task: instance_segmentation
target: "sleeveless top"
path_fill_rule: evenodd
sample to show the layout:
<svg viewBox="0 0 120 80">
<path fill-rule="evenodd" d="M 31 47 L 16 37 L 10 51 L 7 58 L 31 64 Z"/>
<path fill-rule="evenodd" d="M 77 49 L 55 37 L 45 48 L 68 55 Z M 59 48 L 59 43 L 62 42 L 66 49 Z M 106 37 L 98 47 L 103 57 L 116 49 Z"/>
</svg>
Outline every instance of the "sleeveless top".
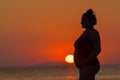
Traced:
<svg viewBox="0 0 120 80">
<path fill-rule="evenodd" d="M 91 34 L 88 34 L 83 37 L 81 37 L 76 40 L 74 44 L 75 49 L 74 56 L 74 62 L 76 66 L 76 67 L 81 69 L 88 65 L 97 65 L 99 63 L 97 57 L 94 57 L 92 60 L 85 64 L 79 64 L 86 59 L 90 54 L 91 56 L 92 50 L 93 52 L 94 47 L 93 43 L 89 36 Z"/>
</svg>

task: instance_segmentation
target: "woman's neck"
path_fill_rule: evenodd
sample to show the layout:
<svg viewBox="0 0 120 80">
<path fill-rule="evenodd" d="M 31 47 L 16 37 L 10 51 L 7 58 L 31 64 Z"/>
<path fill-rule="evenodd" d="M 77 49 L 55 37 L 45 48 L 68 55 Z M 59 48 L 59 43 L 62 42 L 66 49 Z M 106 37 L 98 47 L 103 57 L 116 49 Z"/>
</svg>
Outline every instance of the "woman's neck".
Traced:
<svg viewBox="0 0 120 80">
<path fill-rule="evenodd" d="M 86 31 L 90 31 L 94 29 L 93 27 L 88 27 L 90 28 L 86 28 Z"/>
</svg>

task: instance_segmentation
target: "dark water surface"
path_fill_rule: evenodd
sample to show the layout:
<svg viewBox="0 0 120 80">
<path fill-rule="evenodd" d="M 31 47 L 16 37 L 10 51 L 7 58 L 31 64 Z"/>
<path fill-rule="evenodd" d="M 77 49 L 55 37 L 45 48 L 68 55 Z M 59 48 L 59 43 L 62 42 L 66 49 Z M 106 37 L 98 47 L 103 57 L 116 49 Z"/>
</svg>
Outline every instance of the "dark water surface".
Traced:
<svg viewBox="0 0 120 80">
<path fill-rule="evenodd" d="M 0 80 L 78 80 L 78 73 L 76 68 L 72 66 L 44 66 L 40 67 L 36 67 L 22 68 L 3 68 L 5 69 L 1 68 L 0 71 Z M 120 65 L 106 65 L 102 66 L 100 71 L 99 72 L 96 77 L 96 80 L 120 80 Z"/>
</svg>

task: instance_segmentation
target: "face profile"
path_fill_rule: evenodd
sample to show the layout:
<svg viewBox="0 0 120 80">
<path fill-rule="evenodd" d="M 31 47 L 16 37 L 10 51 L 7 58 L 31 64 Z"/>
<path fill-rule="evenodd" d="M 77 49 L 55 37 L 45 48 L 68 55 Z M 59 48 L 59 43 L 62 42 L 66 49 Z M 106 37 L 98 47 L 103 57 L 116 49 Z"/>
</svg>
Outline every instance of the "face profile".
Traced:
<svg viewBox="0 0 120 80">
<path fill-rule="evenodd" d="M 82 28 L 86 28 L 88 23 L 87 17 L 85 16 L 83 16 L 81 22 Z"/>
</svg>

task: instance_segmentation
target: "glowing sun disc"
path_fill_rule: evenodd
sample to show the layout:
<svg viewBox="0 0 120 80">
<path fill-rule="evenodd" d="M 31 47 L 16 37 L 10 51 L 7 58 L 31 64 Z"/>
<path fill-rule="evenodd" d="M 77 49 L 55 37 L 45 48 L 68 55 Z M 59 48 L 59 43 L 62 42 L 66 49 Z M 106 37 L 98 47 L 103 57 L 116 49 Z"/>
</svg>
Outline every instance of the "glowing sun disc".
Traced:
<svg viewBox="0 0 120 80">
<path fill-rule="evenodd" d="M 73 55 L 71 54 L 70 54 L 66 56 L 65 59 L 66 63 L 74 63 Z"/>
</svg>

